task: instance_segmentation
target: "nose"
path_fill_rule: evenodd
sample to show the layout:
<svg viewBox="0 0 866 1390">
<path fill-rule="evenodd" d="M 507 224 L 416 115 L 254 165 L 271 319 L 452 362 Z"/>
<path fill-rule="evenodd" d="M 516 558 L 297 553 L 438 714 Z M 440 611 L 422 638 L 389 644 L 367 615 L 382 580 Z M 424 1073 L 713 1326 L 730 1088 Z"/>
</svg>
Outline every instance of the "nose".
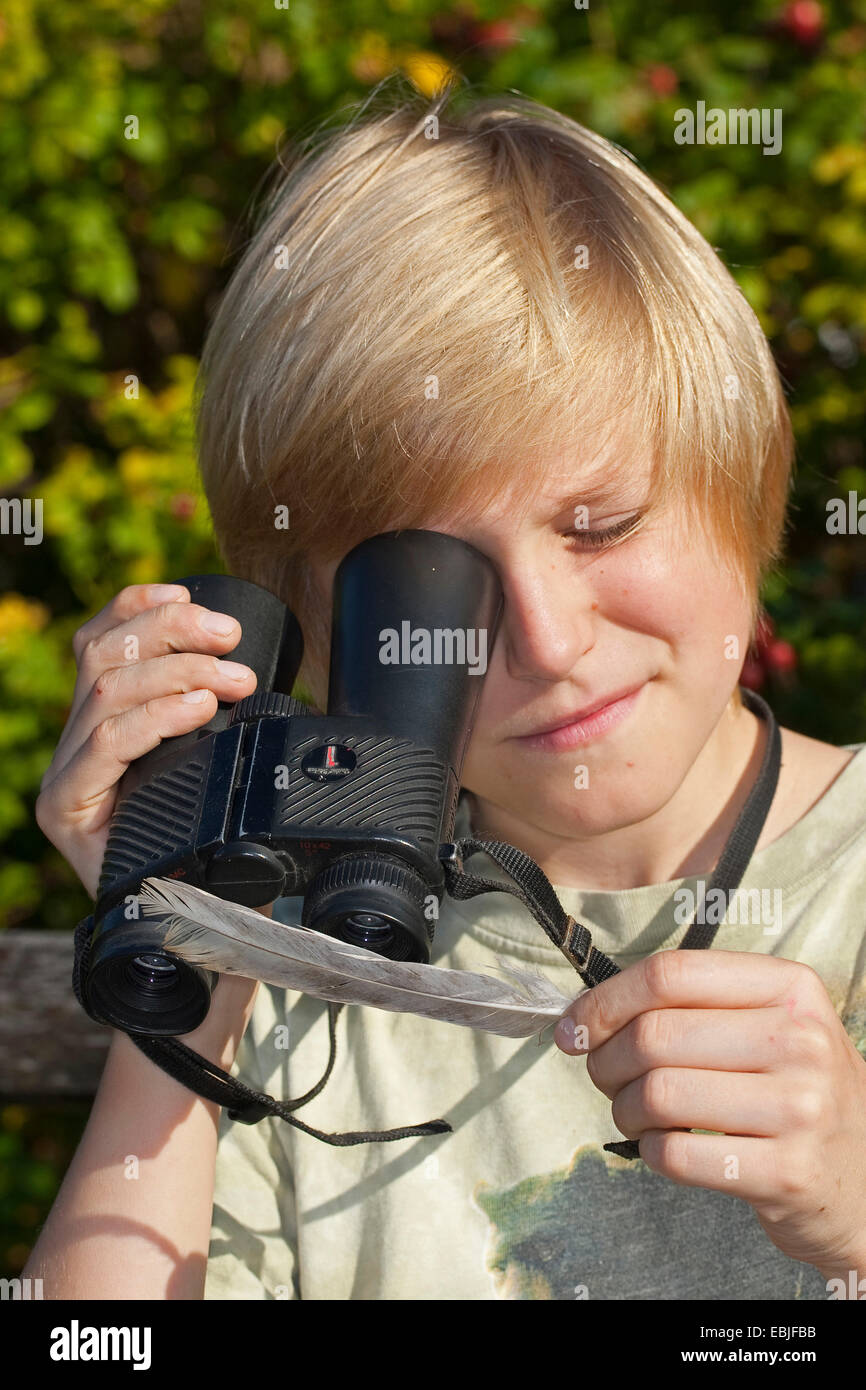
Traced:
<svg viewBox="0 0 866 1390">
<path fill-rule="evenodd" d="M 590 586 L 575 572 L 568 573 L 565 566 L 549 560 L 501 574 L 504 605 L 500 639 L 504 647 L 507 673 L 513 679 L 549 682 L 565 679 L 572 674 L 577 663 L 596 643 L 595 607 Z"/>
</svg>

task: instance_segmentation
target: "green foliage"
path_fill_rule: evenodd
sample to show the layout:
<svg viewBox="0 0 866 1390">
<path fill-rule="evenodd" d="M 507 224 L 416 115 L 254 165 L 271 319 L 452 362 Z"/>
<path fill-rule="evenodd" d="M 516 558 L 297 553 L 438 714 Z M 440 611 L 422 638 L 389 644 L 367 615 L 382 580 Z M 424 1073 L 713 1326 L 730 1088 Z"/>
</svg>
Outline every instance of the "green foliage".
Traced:
<svg viewBox="0 0 866 1390">
<path fill-rule="evenodd" d="M 779 637 L 797 651 L 794 672 L 766 666 L 762 675 L 781 721 L 834 743 L 866 740 L 866 540 L 826 533 L 826 502 L 851 490 L 866 496 L 863 418 L 866 393 L 866 150 L 866 0 L 826 0 L 813 36 L 794 26 L 781 0 L 734 0 L 684 8 L 662 0 L 609 0 L 582 10 L 556 0 L 345 0 L 341 3 L 160 0 L 8 0 L 0 22 L 0 290 L 0 488 L 7 496 L 44 500 L 43 544 L 0 536 L 0 743 L 4 770 L 0 800 L 0 923 L 69 928 L 90 905 L 81 884 L 36 826 L 32 806 L 68 713 L 74 682 L 72 632 L 124 585 L 220 567 L 195 468 L 190 391 L 207 318 L 232 267 L 234 237 L 282 140 L 336 113 L 395 70 L 429 94 L 451 68 L 485 91 L 515 88 L 554 106 L 626 147 L 687 213 L 731 268 L 772 342 L 788 391 L 798 439 L 798 466 L 788 558 L 767 583 L 765 599 Z M 675 112 L 702 101 L 708 106 L 777 108 L 783 112 L 783 148 L 773 157 L 755 146 L 675 144 Z"/>
<path fill-rule="evenodd" d="M 77 1101 L 36 1110 L 16 1104 L 0 1107 L 0 1226 L 2 1277 L 14 1277 L 22 1271 L 40 1225 L 44 1223 L 78 1142 L 90 1108 L 85 1102 Z"/>
</svg>

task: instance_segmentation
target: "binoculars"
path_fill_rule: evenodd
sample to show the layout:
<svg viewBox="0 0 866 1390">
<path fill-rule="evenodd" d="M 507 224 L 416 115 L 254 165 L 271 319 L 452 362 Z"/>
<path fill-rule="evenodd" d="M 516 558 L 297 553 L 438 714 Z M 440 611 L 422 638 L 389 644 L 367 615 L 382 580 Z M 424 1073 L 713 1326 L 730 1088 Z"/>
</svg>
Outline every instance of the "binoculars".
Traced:
<svg viewBox="0 0 866 1390">
<path fill-rule="evenodd" d="M 157 917 L 143 917 L 136 893 L 147 876 L 179 879 L 236 903 L 258 908 L 284 896 L 303 896 L 302 925 L 397 960 L 427 963 L 445 883 L 442 863 L 450 853 L 464 756 L 502 608 L 502 591 L 492 562 L 468 543 L 435 531 L 407 530 L 370 537 L 344 556 L 334 579 L 327 713 L 317 715 L 292 695 L 305 646 L 298 620 L 274 594 L 255 584 L 219 574 L 182 578 L 193 602 L 233 615 L 243 633 L 231 656 L 256 672 L 256 692 L 234 704 L 221 702 L 212 720 L 191 733 L 169 738 L 130 765 L 120 783 L 99 881 L 90 949 L 80 987 L 90 1016 L 134 1034 L 174 1037 L 191 1031 L 205 1019 L 218 975 L 163 950 Z"/>
</svg>

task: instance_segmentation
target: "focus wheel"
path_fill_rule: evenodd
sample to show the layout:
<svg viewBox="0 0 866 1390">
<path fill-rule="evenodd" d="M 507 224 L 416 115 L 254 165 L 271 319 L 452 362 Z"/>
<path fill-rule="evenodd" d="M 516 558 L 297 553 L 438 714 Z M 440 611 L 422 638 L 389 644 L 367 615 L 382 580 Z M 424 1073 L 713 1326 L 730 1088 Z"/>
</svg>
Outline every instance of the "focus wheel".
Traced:
<svg viewBox="0 0 866 1390">
<path fill-rule="evenodd" d="M 305 716 L 310 714 L 310 707 L 288 694 L 276 692 L 257 692 L 237 702 L 233 707 L 229 720 L 229 727 L 237 723 L 267 716 L 287 717 L 300 715 Z"/>
<path fill-rule="evenodd" d="M 360 912 L 382 913 L 393 921 L 403 945 L 391 958 L 427 962 L 436 924 L 425 917 L 424 910 L 430 889 L 420 874 L 407 866 L 378 855 L 359 854 L 334 861 L 318 874 L 308 888 L 302 913 L 302 924 L 326 930 L 325 921 L 339 919 L 355 908 L 359 894 L 369 902 L 357 908 Z"/>
<path fill-rule="evenodd" d="M 379 886 L 396 889 L 406 893 L 417 901 L 418 905 L 423 907 L 428 891 L 426 884 L 418 873 L 404 865 L 386 860 L 378 856 L 363 855 L 356 858 L 345 857 L 332 863 L 317 876 L 316 889 L 321 892 L 367 886 Z"/>
</svg>

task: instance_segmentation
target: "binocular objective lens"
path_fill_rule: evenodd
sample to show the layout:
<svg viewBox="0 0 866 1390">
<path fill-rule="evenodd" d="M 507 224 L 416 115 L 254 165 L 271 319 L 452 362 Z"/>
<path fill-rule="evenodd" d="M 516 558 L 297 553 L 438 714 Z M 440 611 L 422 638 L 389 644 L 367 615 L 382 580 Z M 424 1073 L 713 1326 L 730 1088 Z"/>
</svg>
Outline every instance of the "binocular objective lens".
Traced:
<svg viewBox="0 0 866 1390">
<path fill-rule="evenodd" d="M 378 913 L 354 912 L 346 916 L 341 925 L 341 933 L 344 939 L 359 946 L 380 949 L 392 943 L 394 934 L 392 924 Z"/>
<path fill-rule="evenodd" d="M 136 966 L 143 967 L 148 970 L 158 970 L 174 972 L 176 967 L 164 957 L 157 955 L 148 954 L 134 957 L 134 963 Z"/>
<path fill-rule="evenodd" d="M 136 981 L 147 988 L 156 989 L 171 987 L 177 974 L 176 966 L 164 956 L 152 954 L 143 954 L 133 958 L 130 967 Z"/>
</svg>

